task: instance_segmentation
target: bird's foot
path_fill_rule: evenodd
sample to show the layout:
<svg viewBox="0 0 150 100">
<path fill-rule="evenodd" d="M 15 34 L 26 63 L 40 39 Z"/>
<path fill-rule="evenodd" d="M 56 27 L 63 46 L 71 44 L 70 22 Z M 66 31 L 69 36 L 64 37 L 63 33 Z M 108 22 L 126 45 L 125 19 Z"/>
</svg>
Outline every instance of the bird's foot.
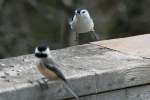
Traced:
<svg viewBox="0 0 150 100">
<path fill-rule="evenodd" d="M 40 86 L 42 90 L 43 89 L 48 89 L 48 79 L 47 79 L 44 77 L 38 80 L 36 80 Z"/>
</svg>

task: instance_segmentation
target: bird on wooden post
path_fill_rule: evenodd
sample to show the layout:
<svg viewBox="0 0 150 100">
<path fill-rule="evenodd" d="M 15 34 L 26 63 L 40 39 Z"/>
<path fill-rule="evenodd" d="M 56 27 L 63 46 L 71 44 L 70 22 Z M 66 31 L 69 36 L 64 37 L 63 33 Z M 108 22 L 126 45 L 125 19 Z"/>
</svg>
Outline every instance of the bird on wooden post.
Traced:
<svg viewBox="0 0 150 100">
<path fill-rule="evenodd" d="M 76 94 L 71 88 L 70 85 L 64 75 L 60 69 L 60 65 L 55 62 L 57 61 L 54 61 L 49 48 L 47 45 L 42 45 L 35 48 L 35 56 L 40 59 L 40 60 L 37 65 L 37 67 L 40 73 L 46 77 L 47 79 L 52 80 L 62 80 L 62 82 L 63 82 L 65 86 L 68 90 L 76 99 L 77 100 L 79 100 L 79 98 Z"/>
<path fill-rule="evenodd" d="M 76 41 L 80 42 L 79 37 L 80 39 L 79 35 L 85 33 L 85 34 L 87 33 L 91 35 L 89 35 L 91 39 L 86 42 L 88 42 L 100 40 L 98 35 L 95 31 L 94 28 L 94 24 L 93 20 L 90 15 L 88 11 L 89 10 L 83 9 L 77 9 L 76 8 L 75 13 L 73 17 L 72 21 L 69 22 L 71 28 L 74 33 L 75 31 L 76 37 Z M 85 37 L 86 38 L 85 36 L 83 39 L 83 41 Z"/>
</svg>

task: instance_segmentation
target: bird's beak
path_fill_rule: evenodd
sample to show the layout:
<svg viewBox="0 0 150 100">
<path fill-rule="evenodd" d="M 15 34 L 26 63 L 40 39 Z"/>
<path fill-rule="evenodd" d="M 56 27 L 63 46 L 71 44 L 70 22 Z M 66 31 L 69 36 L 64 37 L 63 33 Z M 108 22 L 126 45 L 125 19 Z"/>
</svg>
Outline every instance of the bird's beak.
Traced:
<svg viewBox="0 0 150 100">
<path fill-rule="evenodd" d="M 77 10 L 76 10 L 75 14 L 78 15 L 80 15 L 80 11 L 82 10 L 79 9 Z"/>
<path fill-rule="evenodd" d="M 80 14 L 80 10 L 77 10 L 77 14 L 81 15 Z"/>
</svg>

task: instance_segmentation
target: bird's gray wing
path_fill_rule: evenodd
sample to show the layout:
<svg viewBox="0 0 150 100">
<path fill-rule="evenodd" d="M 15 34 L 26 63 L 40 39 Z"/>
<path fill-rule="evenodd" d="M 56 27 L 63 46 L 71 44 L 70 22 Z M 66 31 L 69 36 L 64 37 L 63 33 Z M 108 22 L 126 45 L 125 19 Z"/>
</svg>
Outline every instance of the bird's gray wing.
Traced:
<svg viewBox="0 0 150 100">
<path fill-rule="evenodd" d="M 51 61 L 50 59 L 48 64 L 46 63 L 45 62 L 45 66 L 50 70 L 56 73 L 57 76 L 64 81 L 64 84 L 65 86 L 71 93 L 76 99 L 77 100 L 79 100 L 79 98 L 76 93 L 72 90 L 70 85 L 66 79 L 63 74 L 60 70 L 59 68 L 58 70 L 59 65 L 57 64 L 51 59 Z"/>
<path fill-rule="evenodd" d="M 66 81 L 66 79 L 62 72 L 61 71 L 58 67 L 60 66 L 58 65 L 53 61 L 51 61 L 51 63 L 46 64 L 45 62 L 44 65 L 50 70 L 56 73 L 57 76 L 64 81 Z"/>
</svg>

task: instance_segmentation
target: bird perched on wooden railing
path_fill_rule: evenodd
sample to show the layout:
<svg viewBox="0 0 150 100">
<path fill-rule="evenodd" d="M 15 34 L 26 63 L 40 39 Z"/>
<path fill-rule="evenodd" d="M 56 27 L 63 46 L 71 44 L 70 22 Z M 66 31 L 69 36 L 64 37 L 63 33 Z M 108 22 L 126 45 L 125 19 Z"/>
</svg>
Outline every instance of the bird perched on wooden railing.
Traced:
<svg viewBox="0 0 150 100">
<path fill-rule="evenodd" d="M 89 33 L 91 38 L 91 39 L 86 42 L 96 41 L 99 40 L 99 37 L 97 33 L 95 32 L 94 27 L 94 23 L 92 18 L 91 18 L 89 13 L 88 10 L 84 9 L 77 9 L 76 8 L 75 13 L 73 17 L 72 21 L 69 22 L 71 28 L 74 33 L 75 31 L 76 37 L 76 41 L 79 41 L 80 42 L 79 38 L 80 38 L 79 36 L 82 32 L 82 34 L 85 33 Z"/>
<path fill-rule="evenodd" d="M 60 69 L 60 65 L 55 62 L 52 57 L 49 47 L 46 45 L 42 45 L 35 48 L 35 56 L 40 59 L 40 60 L 37 65 L 37 67 L 42 75 L 44 75 L 47 79 L 51 80 L 55 80 L 59 79 L 63 81 L 61 82 L 63 82 L 65 86 L 68 90 L 76 99 L 77 100 L 79 100 L 79 98 L 76 94 L 71 88 L 70 84 L 69 84 L 67 79 L 66 79 L 64 75 Z"/>
</svg>

